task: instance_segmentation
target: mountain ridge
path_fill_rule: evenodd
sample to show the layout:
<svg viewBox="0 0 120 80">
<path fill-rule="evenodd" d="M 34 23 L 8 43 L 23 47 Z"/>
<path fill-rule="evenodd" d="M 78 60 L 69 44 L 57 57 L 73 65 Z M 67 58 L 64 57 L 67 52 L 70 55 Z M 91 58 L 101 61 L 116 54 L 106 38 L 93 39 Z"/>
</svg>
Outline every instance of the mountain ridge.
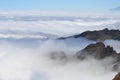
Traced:
<svg viewBox="0 0 120 80">
<path fill-rule="evenodd" d="M 104 41 L 108 39 L 119 40 L 120 40 L 120 30 L 112 30 L 114 29 L 110 30 L 106 28 L 102 30 L 88 31 L 86 31 L 80 34 L 75 35 L 67 37 L 63 37 L 59 38 L 60 40 L 65 39 L 74 38 L 78 38 L 82 37 L 88 39 L 88 40 L 97 41 Z"/>
</svg>

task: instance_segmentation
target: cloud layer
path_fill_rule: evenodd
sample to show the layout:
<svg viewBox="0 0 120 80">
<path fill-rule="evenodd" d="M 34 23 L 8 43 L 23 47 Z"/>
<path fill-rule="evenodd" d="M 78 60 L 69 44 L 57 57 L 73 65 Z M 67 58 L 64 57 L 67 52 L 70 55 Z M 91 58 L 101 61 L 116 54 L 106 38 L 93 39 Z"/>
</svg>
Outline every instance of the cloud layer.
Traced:
<svg viewBox="0 0 120 80">
<path fill-rule="evenodd" d="M 52 39 L 58 37 L 63 36 L 68 36 L 76 34 L 83 32 L 87 30 L 99 30 L 104 28 L 115 29 L 120 29 L 119 24 L 120 20 L 119 18 L 109 17 L 105 18 L 95 17 L 66 17 L 68 18 L 60 17 L 54 17 L 54 19 L 50 17 L 42 17 L 46 20 L 41 19 L 41 18 L 36 20 L 34 16 L 29 16 L 31 20 L 30 21 L 28 17 L 26 21 L 26 16 L 9 16 L 3 15 L 5 16 L 0 17 L 0 67 L 0 79 L 3 80 L 111 80 L 114 76 L 116 72 L 112 71 L 108 68 L 105 67 L 105 63 L 110 61 L 109 60 L 111 59 L 108 59 L 101 61 L 96 60 L 91 58 L 87 60 L 81 61 L 71 58 L 71 54 L 72 55 L 73 55 L 78 51 L 82 49 L 89 44 L 95 42 L 87 40 L 83 38 L 75 39 L 59 40 Z M 49 54 L 54 51 L 64 51 L 70 58 L 66 63 L 63 62 L 58 60 L 54 60 L 50 59 Z M 113 46 L 119 53 L 120 41 L 108 40 L 104 42 L 106 45 L 110 45 Z M 50 38 L 50 40 L 47 39 Z"/>
<path fill-rule="evenodd" d="M 112 17 L 80 17 L 59 17 L 41 16 L 28 16 L 18 15 L 20 16 L 12 15 L 13 16 L 6 15 L 2 15 L 4 16 L 0 16 L 0 38 L 18 38 L 16 39 L 23 38 L 31 38 L 46 39 L 47 37 L 50 38 L 50 37 L 55 38 L 53 37 L 67 36 L 71 35 L 78 34 L 87 30 L 97 30 L 105 28 L 114 29 L 120 29 L 119 24 L 120 20 L 119 16 L 118 18 Z"/>
<path fill-rule="evenodd" d="M 0 42 L 1 43 L 0 47 L 1 51 L 0 56 L 0 79 L 3 80 L 89 80 L 111 80 L 117 72 L 111 71 L 110 68 L 106 63 L 110 63 L 108 62 L 112 59 L 107 59 L 100 61 L 96 60 L 93 58 L 87 59 L 89 60 L 80 61 L 73 58 L 74 59 L 70 58 L 66 61 L 68 62 L 64 62 L 61 60 L 52 60 L 49 56 L 49 54 L 53 51 L 66 51 L 64 52 L 68 54 L 69 57 L 72 53 L 72 55 L 77 51 L 85 47 L 80 45 L 82 45 L 86 44 L 86 45 L 90 43 L 89 41 L 84 41 L 80 43 L 79 46 L 76 45 L 79 49 L 76 50 L 75 44 L 74 46 L 70 46 L 68 45 L 69 43 L 50 40 L 50 41 L 45 42 L 42 44 L 38 43 L 40 44 L 35 46 L 30 45 L 28 45 L 32 47 L 28 47 L 27 44 L 25 44 L 19 45 L 18 43 L 14 43 L 14 44 L 9 41 Z M 105 43 L 113 46 L 116 47 L 116 51 L 120 46 L 115 44 L 120 44 L 120 42 L 110 41 L 106 41 Z"/>
</svg>

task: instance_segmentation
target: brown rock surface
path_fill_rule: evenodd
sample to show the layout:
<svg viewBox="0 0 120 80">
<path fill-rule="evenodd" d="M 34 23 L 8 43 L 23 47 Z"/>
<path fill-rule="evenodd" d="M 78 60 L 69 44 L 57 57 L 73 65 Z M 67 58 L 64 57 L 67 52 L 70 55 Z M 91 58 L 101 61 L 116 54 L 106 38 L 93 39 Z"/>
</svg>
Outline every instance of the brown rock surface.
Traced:
<svg viewBox="0 0 120 80">
<path fill-rule="evenodd" d="M 113 80 L 120 80 L 120 71 L 114 78 Z"/>
</svg>

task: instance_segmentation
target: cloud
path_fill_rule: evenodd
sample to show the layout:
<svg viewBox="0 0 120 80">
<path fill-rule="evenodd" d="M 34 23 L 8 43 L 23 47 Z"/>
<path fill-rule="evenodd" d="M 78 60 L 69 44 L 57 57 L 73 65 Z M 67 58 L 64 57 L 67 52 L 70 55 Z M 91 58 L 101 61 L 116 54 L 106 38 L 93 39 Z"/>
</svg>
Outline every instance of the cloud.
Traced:
<svg viewBox="0 0 120 80">
<path fill-rule="evenodd" d="M 106 66 L 105 64 L 107 63 L 109 59 L 107 60 L 100 61 L 93 59 L 85 60 L 83 61 L 73 60 L 70 58 L 66 64 L 61 64 L 61 62 L 59 61 L 54 60 L 50 59 L 48 55 L 46 55 L 46 52 L 49 52 L 55 50 L 59 50 L 60 48 L 64 50 L 69 51 L 67 48 L 70 47 L 64 44 L 66 43 L 61 43 L 53 41 L 49 41 L 37 47 L 28 48 L 23 45 L 22 47 L 18 46 L 18 44 L 16 44 L 16 45 L 5 42 L 5 43 L 1 43 L 0 48 L 0 79 L 3 80 L 111 80 L 117 72 L 112 72 L 109 68 L 105 68 L 104 69 L 103 64 Z M 85 43 L 82 42 L 80 46 Z M 70 48 L 73 49 L 73 47 Z"/>
<path fill-rule="evenodd" d="M 114 29 L 119 28 L 120 30 L 119 23 L 120 25 L 120 20 L 117 16 L 117 18 L 105 17 L 104 18 L 96 17 L 64 17 L 56 16 L 58 17 L 42 16 L 31 16 L 21 15 L 17 16 L 15 15 L 9 16 L 5 14 L 4 16 L 0 16 L 0 38 L 17 38 L 39 38 L 37 39 L 49 37 L 63 36 L 67 36 L 71 35 L 78 34 L 87 30 L 97 30 L 106 28 L 108 26 L 109 29 Z M 37 22 L 36 20 L 37 17 Z"/>
<path fill-rule="evenodd" d="M 88 17 L 76 19 L 74 21 L 66 20 L 68 21 L 62 20 L 52 20 L 46 21 L 42 20 L 36 21 L 25 21 L 24 19 L 19 21 L 15 21 L 16 17 L 13 16 L 12 19 L 14 20 L 10 20 L 6 21 L 2 20 L 0 22 L 0 37 L 5 39 L 0 41 L 0 79 L 3 80 L 111 80 L 114 76 L 115 74 L 116 73 L 108 70 L 106 71 L 102 66 L 102 62 L 100 62 L 94 59 L 86 60 L 82 62 L 78 61 L 74 61 L 70 60 L 67 64 L 59 64 L 59 62 L 50 59 L 48 55 L 45 53 L 48 53 L 52 51 L 64 51 L 68 54 L 76 53 L 76 51 L 77 51 L 88 45 L 92 41 L 87 41 L 86 39 L 82 39 L 74 40 L 74 39 L 63 41 L 56 40 L 52 40 L 45 42 L 41 42 L 41 41 L 35 44 L 32 40 L 30 44 L 29 40 L 25 41 L 22 41 L 20 39 L 25 37 L 30 38 L 42 38 L 41 33 L 51 34 L 61 36 L 69 35 L 73 35 L 88 30 L 97 30 L 102 29 L 107 27 L 110 29 L 120 29 L 119 24 L 120 20 L 112 18 L 108 19 L 105 18 L 105 20 L 98 18 L 90 18 Z M 115 45 L 120 43 L 120 42 L 106 41 L 105 44 L 110 44 L 115 47 L 115 50 L 119 50 L 120 45 Z M 22 42 L 16 41 L 11 42 L 10 40 L 5 40 L 6 38 L 16 38 L 21 41 Z M 24 44 L 27 43 L 28 43 L 28 44 Z M 107 61 L 102 61 L 105 62 Z"/>
</svg>

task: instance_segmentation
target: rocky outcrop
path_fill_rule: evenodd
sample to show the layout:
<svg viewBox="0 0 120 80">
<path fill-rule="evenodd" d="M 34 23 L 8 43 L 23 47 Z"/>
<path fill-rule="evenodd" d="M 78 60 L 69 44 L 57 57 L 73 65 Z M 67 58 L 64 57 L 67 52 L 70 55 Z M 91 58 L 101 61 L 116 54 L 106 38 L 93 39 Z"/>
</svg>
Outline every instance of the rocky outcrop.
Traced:
<svg viewBox="0 0 120 80">
<path fill-rule="evenodd" d="M 84 32 L 81 34 L 80 35 L 76 35 L 74 36 L 75 38 L 82 37 L 86 38 L 90 40 L 99 41 L 103 41 L 107 39 L 109 39 L 120 40 L 120 31 L 118 30 L 108 30 L 107 28 L 99 31 L 88 31 Z"/>
<path fill-rule="evenodd" d="M 95 44 L 91 44 L 87 46 L 87 47 L 82 50 L 78 52 L 76 53 L 78 54 L 76 54 L 79 59 L 83 59 L 87 57 L 88 56 L 92 56 L 97 59 L 103 59 L 107 57 L 112 57 L 117 58 L 119 56 L 117 52 L 111 47 L 109 46 L 105 46 L 104 43 L 100 42 L 99 42 Z"/>
<path fill-rule="evenodd" d="M 90 57 L 100 60 L 108 58 L 112 58 L 112 60 L 110 62 L 112 69 L 116 71 L 120 71 L 120 54 L 116 52 L 113 48 L 109 46 L 105 46 L 105 44 L 101 42 L 97 42 L 99 43 L 91 44 L 89 45 L 82 50 L 76 53 L 76 55 L 77 59 L 84 60 L 82 59 L 86 59 Z"/>
<path fill-rule="evenodd" d="M 69 60 L 73 59 L 77 60 L 76 59 L 81 61 L 82 60 L 87 59 L 94 58 L 100 61 L 100 60 L 102 61 L 109 59 L 107 60 L 109 61 L 104 64 L 109 65 L 108 68 L 109 66 L 111 70 L 112 67 L 112 70 L 119 71 L 120 71 L 120 53 L 118 53 L 113 49 L 114 48 L 108 45 L 107 47 L 103 42 L 96 42 L 98 43 L 91 44 L 86 47 L 83 49 L 79 51 L 74 55 L 68 56 L 67 53 L 66 55 L 64 51 L 51 52 L 51 54 L 49 55 L 51 59 L 56 61 L 65 62 L 65 63 Z"/>
<path fill-rule="evenodd" d="M 111 80 L 120 80 L 120 72 L 114 77 L 115 78 Z"/>
<path fill-rule="evenodd" d="M 97 41 L 103 41 L 107 39 L 109 39 L 120 40 L 120 30 L 108 30 L 107 28 L 102 30 L 96 31 L 87 31 L 80 34 L 68 37 L 63 37 L 58 39 L 64 39 L 73 38 L 77 38 L 82 37 L 86 38 L 90 40 Z"/>
</svg>

